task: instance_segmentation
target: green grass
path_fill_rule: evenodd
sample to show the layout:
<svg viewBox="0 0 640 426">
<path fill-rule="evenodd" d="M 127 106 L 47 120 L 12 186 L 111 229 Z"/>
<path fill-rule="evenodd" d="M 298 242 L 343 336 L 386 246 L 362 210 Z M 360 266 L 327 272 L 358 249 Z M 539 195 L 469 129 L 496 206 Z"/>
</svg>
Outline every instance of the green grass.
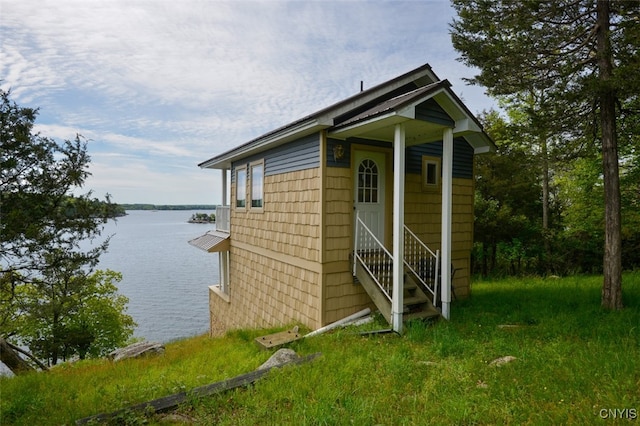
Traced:
<svg viewBox="0 0 640 426">
<path fill-rule="evenodd" d="M 301 355 L 322 352 L 322 357 L 308 364 L 276 370 L 250 387 L 199 400 L 193 400 L 178 410 L 201 424 L 237 425 L 274 424 L 320 425 L 509 424 L 553 425 L 602 423 L 600 409 L 626 409 L 640 417 L 640 272 L 624 275 L 624 311 L 607 312 L 599 308 L 601 277 L 572 277 L 560 279 L 525 278 L 473 283 L 472 298 L 452 304 L 452 320 L 429 325 L 418 322 L 407 324 L 403 337 L 388 333 L 363 338 L 347 328 L 294 343 L 291 347 Z M 254 370 L 272 354 L 255 346 L 252 338 L 274 330 L 243 330 L 219 339 L 200 337 L 168 344 L 165 356 L 117 363 L 93 360 L 59 367 L 50 372 L 0 379 L 0 425 L 72 424 L 76 419 L 196 387 Z M 124 424 L 156 424 L 163 420 L 130 415 L 119 420 Z M 500 367 L 490 365 L 490 361 L 510 354 L 518 359 Z M 386 327 L 379 323 L 367 326 L 372 329 Z"/>
</svg>

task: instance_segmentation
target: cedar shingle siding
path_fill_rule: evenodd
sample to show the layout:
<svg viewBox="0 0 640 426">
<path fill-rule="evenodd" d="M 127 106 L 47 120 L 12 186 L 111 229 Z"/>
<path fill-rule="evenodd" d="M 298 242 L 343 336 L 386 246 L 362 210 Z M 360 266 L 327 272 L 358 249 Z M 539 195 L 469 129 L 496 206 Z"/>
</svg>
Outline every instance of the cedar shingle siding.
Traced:
<svg viewBox="0 0 640 426">
<path fill-rule="evenodd" d="M 282 173 L 265 177 L 263 211 L 253 212 L 250 208 L 245 211 L 232 208 L 231 218 L 232 232 L 230 258 L 231 262 L 228 302 L 215 294 L 210 294 L 210 306 L 212 333 L 222 332 L 226 329 L 250 327 L 266 327 L 295 322 L 302 323 L 312 328 L 321 326 L 320 300 L 321 296 L 319 256 L 320 250 L 320 190 L 319 167 L 300 171 Z M 235 183 L 231 191 L 232 200 L 235 195 Z"/>
<path fill-rule="evenodd" d="M 354 284 L 349 257 L 353 248 L 353 181 L 351 165 L 351 144 L 347 143 L 343 159 L 333 162 L 333 145 L 346 142 L 328 140 L 325 156 L 327 167 L 320 169 L 320 135 L 312 135 L 299 141 L 284 145 L 275 150 L 234 163 L 242 166 L 264 157 L 265 165 L 264 208 L 259 211 L 232 209 L 231 267 L 228 300 L 210 293 L 211 334 L 222 333 L 229 328 L 266 327 L 299 322 L 314 329 L 343 318 L 365 307 L 376 308 L 360 285 Z M 442 143 L 432 143 L 407 148 L 405 199 L 405 223 L 432 249 L 440 249 L 441 194 L 422 191 L 421 155 L 442 156 Z M 464 176 L 472 172 L 458 173 L 453 182 L 452 261 L 457 270 L 453 283 L 458 297 L 467 295 L 469 291 L 469 268 L 473 226 L 473 180 Z M 454 149 L 454 170 L 472 169 L 473 152 L 464 139 L 456 139 Z M 378 149 L 391 145 L 372 141 L 357 140 L 360 150 L 365 142 Z M 235 198 L 235 181 L 230 195 Z M 296 142 L 301 144 L 301 150 L 295 150 Z M 277 174 L 273 170 L 285 170 Z"/>
</svg>

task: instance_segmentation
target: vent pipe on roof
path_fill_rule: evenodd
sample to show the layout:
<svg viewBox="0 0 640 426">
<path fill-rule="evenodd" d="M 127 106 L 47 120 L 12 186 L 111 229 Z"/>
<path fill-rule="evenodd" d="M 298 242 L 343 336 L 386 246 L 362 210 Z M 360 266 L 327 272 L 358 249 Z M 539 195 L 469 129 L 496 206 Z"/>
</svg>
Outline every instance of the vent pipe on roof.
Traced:
<svg viewBox="0 0 640 426">
<path fill-rule="evenodd" d="M 364 83 L 362 79 L 360 82 L 360 91 L 361 93 L 364 89 Z"/>
</svg>

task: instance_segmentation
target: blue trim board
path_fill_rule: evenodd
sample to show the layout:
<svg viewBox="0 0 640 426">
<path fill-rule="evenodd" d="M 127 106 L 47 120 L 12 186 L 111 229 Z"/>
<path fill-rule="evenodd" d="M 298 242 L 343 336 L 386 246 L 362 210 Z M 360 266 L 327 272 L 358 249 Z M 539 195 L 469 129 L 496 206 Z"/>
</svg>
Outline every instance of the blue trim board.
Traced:
<svg viewBox="0 0 640 426">
<path fill-rule="evenodd" d="M 265 176 L 303 170 L 320 166 L 320 135 L 317 133 L 280 146 L 265 152 L 247 157 L 232 164 L 231 181 L 235 181 L 235 168 L 262 159 L 265 163 Z M 392 143 L 356 138 L 343 140 L 327 138 L 326 162 L 328 167 L 334 167 L 351 168 L 351 145 L 355 143 L 365 145 L 392 148 Z M 473 168 L 474 150 L 463 137 L 454 138 L 453 177 L 471 179 L 473 178 Z M 442 157 L 442 141 L 412 146 L 406 149 L 405 161 L 406 173 L 422 174 L 422 156 Z M 336 158 L 333 149 L 342 144 L 343 158 Z"/>
<path fill-rule="evenodd" d="M 415 107 L 416 119 L 424 121 L 431 122 L 451 127 L 455 126 L 455 122 L 434 99 L 428 99 Z"/>
<path fill-rule="evenodd" d="M 266 176 L 320 167 L 320 135 L 317 133 L 296 140 L 274 148 L 270 150 L 241 159 L 232 163 L 232 183 L 234 180 L 235 172 L 235 168 L 240 166 L 247 165 L 254 161 L 264 159 L 265 175 Z"/>
<path fill-rule="evenodd" d="M 328 167 L 336 167 L 351 168 L 351 144 L 355 143 L 363 145 L 392 148 L 392 143 L 356 138 L 351 138 L 345 141 L 342 140 L 329 138 L 327 142 L 326 162 Z M 454 139 L 453 177 L 471 179 L 473 178 L 473 167 L 474 151 L 464 138 L 460 137 Z M 422 156 L 428 156 L 442 158 L 442 141 L 427 143 L 406 148 L 405 161 L 406 173 L 422 174 Z M 344 156 L 340 159 L 334 158 L 334 147 L 338 145 L 343 145 Z"/>
<path fill-rule="evenodd" d="M 473 179 L 473 167 L 474 151 L 464 138 L 454 138 L 453 163 L 453 168 L 452 173 L 454 178 L 460 178 Z M 424 144 L 408 147 L 405 156 L 405 161 L 406 173 L 422 174 L 422 156 L 428 156 L 442 158 L 442 141 Z"/>
</svg>

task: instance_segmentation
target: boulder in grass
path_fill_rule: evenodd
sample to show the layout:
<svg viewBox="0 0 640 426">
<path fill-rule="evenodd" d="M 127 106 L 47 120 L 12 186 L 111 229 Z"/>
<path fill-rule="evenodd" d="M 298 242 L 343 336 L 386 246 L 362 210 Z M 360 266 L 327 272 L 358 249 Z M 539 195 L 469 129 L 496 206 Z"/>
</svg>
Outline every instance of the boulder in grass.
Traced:
<svg viewBox="0 0 640 426">
<path fill-rule="evenodd" d="M 518 359 L 517 358 L 509 355 L 510 356 L 506 356 L 498 358 L 492 361 L 491 361 L 489 365 L 499 367 L 511 362 L 512 362 Z"/>
<path fill-rule="evenodd" d="M 273 367 L 277 367 L 282 365 L 299 359 L 299 357 L 295 351 L 291 349 L 286 348 L 282 348 L 277 351 L 264 363 L 256 370 L 260 370 L 267 369 Z"/>
<path fill-rule="evenodd" d="M 144 341 L 135 343 L 124 348 L 117 349 L 108 354 L 108 358 L 115 362 L 125 359 L 143 357 L 141 356 L 158 355 L 163 354 L 165 350 L 164 345 L 156 342 L 150 342 Z"/>
</svg>

